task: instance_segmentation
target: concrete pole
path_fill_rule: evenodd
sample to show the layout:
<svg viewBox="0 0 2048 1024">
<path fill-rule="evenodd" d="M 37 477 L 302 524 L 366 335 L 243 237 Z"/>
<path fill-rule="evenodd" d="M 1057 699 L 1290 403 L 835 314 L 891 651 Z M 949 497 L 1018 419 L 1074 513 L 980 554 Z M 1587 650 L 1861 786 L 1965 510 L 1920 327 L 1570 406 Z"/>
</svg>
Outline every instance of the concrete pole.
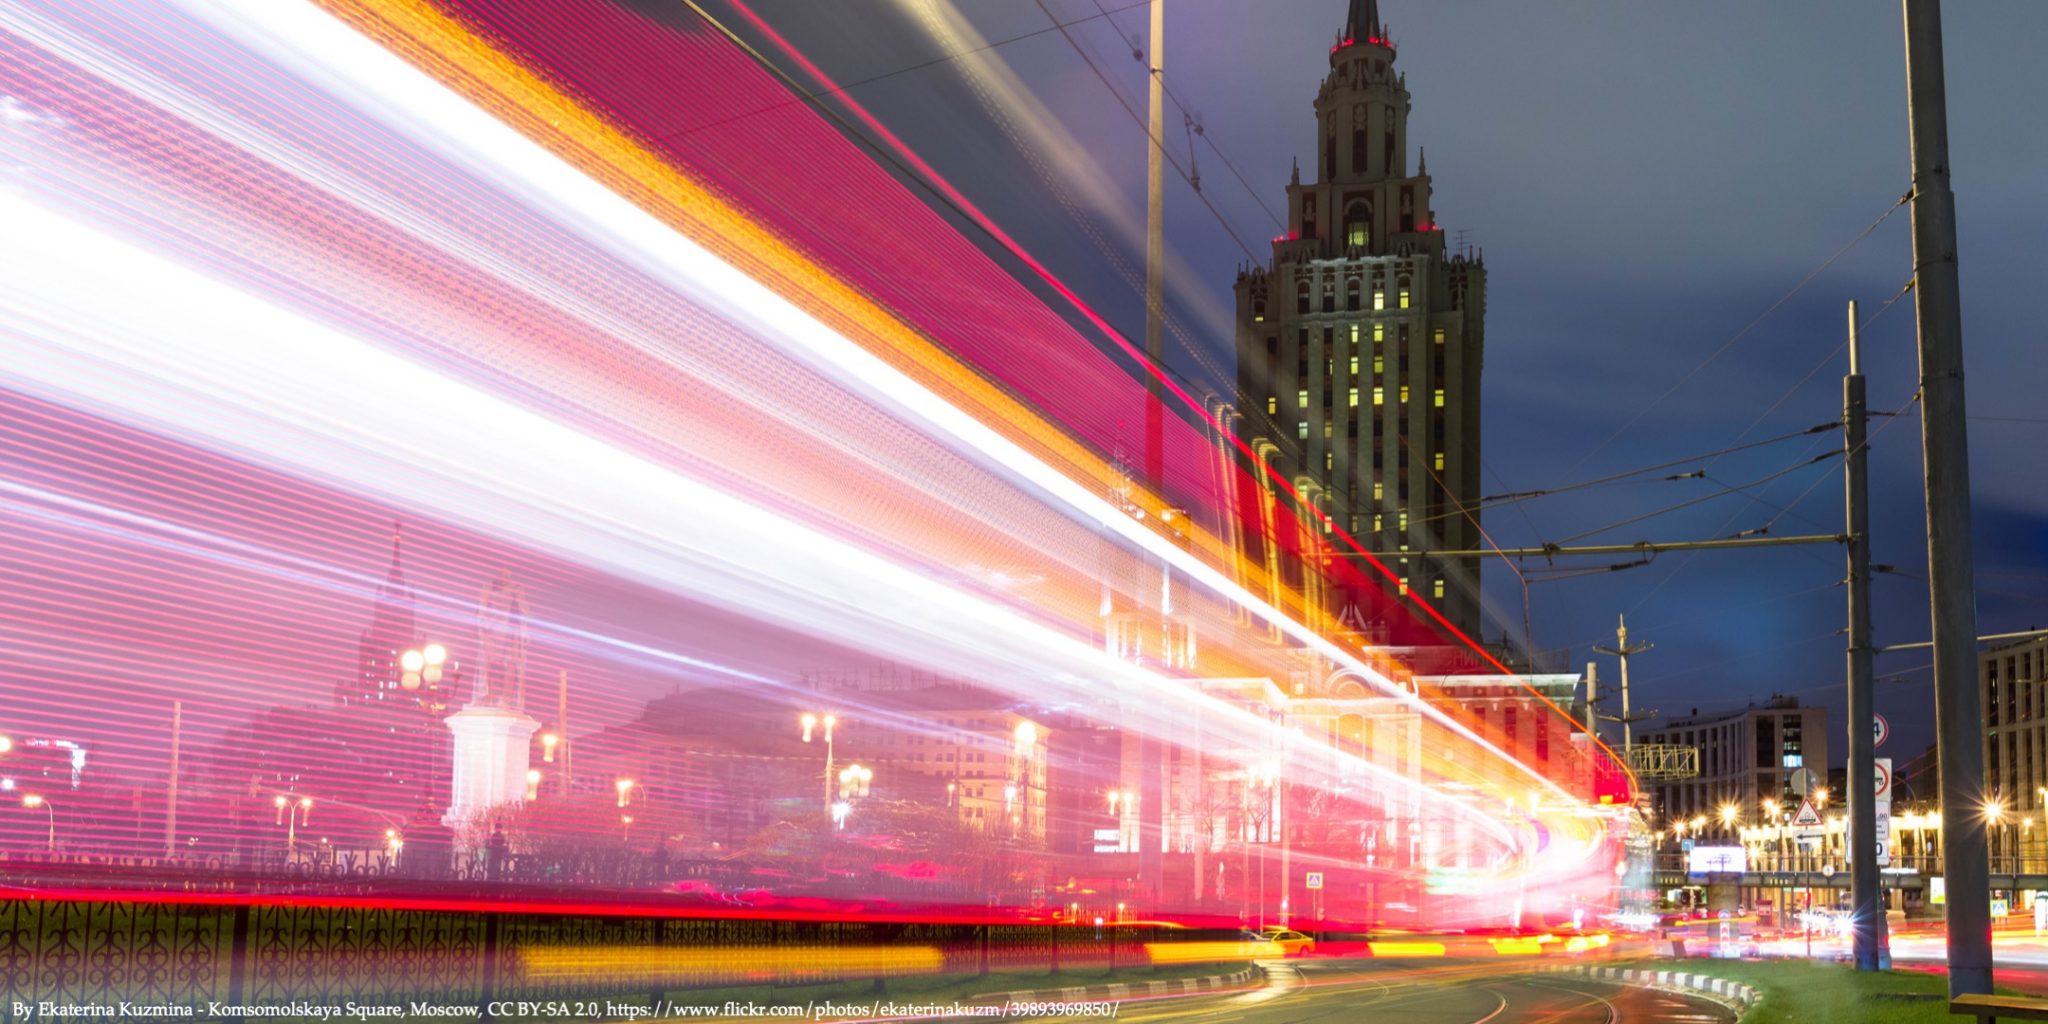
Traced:
<svg viewBox="0 0 2048 1024">
<path fill-rule="evenodd" d="M 1856 303 L 1848 305 L 1849 341 L 1849 372 L 1844 381 L 1845 502 L 1848 571 L 1847 724 L 1850 754 L 1848 762 L 1848 807 L 1854 961 L 1858 970 L 1878 970 L 1889 966 L 1884 908 L 1880 902 L 1880 874 L 1877 859 L 1874 746 L 1873 647 L 1871 642 L 1870 567 L 1868 508 L 1866 380 L 1860 371 L 1860 345 Z"/>
<path fill-rule="evenodd" d="M 1937 736 L 1941 779 L 1949 989 L 1951 996 L 1992 991 L 1987 849 L 1984 819 L 1983 714 L 1976 676 L 1976 620 L 1955 208 L 1950 178 L 1940 0 L 1903 0 L 1911 149 L 1914 286 L 1919 354 Z"/>
</svg>

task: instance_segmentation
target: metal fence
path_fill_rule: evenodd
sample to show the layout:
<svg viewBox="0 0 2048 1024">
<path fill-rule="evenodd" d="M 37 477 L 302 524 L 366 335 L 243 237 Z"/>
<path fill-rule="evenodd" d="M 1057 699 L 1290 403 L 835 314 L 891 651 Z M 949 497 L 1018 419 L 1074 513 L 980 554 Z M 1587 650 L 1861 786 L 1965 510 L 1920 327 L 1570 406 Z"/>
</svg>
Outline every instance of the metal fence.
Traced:
<svg viewBox="0 0 2048 1024">
<path fill-rule="evenodd" d="M 1148 964 L 1145 946 L 1161 936 L 1148 926 L 946 923 L 903 921 L 759 920 L 509 912 L 478 913 L 349 906 L 240 903 L 228 906 L 202 895 L 191 901 L 27 899 L 0 901 L 0 1019 L 14 1021 L 16 1003 L 172 1005 L 176 1006 L 377 1003 L 487 1004 L 500 999 L 641 997 L 694 988 L 770 983 L 795 985 L 940 973 L 979 974 L 1016 970 L 1072 970 Z"/>
</svg>

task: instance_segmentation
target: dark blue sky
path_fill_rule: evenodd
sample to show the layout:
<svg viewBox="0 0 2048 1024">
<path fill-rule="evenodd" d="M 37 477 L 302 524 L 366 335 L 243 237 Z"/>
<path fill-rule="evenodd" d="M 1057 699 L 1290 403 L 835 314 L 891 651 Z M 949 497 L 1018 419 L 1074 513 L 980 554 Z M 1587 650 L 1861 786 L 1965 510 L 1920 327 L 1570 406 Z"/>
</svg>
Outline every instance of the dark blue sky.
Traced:
<svg viewBox="0 0 2048 1024">
<path fill-rule="evenodd" d="M 1837 1 L 1678 3 L 1382 0 L 1414 100 L 1410 142 L 1427 148 L 1438 222 L 1483 248 L 1490 272 L 1484 456 L 1490 493 L 1552 487 L 1786 433 L 1834 419 L 1840 407 L 1845 302 L 1858 299 L 1868 320 L 1909 278 L 1908 217 L 1903 208 L 1739 339 L 1736 335 L 1888 211 L 1908 187 L 1903 61 L 1897 4 Z M 2048 95 L 2048 5 L 2022 0 L 1948 4 L 1947 51 L 1971 410 L 1981 632 L 2048 625 L 2048 488 L 2035 453 L 2048 439 L 2042 330 L 2031 303 L 2048 262 L 2048 137 L 2034 100 Z M 1657 648 L 1633 664 L 1637 706 L 1685 713 L 1787 693 L 1840 708 L 1843 606 L 1838 548 L 1666 555 L 1645 567 L 1573 578 L 1529 578 L 1535 644 L 1587 661 L 1589 643 L 1610 643 L 1617 613 Z M 1248 193 L 1204 145 L 1196 151 L 1206 195 L 1262 259 L 1292 159 L 1311 150 L 1310 104 L 1345 6 L 1343 0 L 1172 0 L 1168 6 L 1167 81 L 1259 194 Z M 854 86 L 852 93 L 1134 336 L 1143 307 L 1086 228 L 1113 234 L 1107 214 L 1076 219 L 951 63 Z M 1598 488 L 1490 511 L 1484 525 L 1504 547 L 1551 541 L 1781 472 L 1838 443 L 1818 434 L 1694 464 L 1709 478 Z M 1127 209 L 1141 209 L 1143 139 L 1101 81 L 1057 32 L 1008 43 L 994 51 L 1120 191 Z M 1902 570 L 1876 583 L 1880 643 L 1924 639 L 1927 626 L 1917 413 L 1880 426 L 1873 445 L 1874 557 Z M 761 0 L 757 9 L 841 82 L 881 75 L 943 53 L 890 0 Z M 1832 459 L 1683 511 L 1584 538 L 1585 542 L 1714 537 L 1769 524 L 1776 534 L 1836 532 L 1841 522 L 1841 481 Z M 1177 359 L 1191 376 L 1229 365 L 1228 288 L 1245 254 L 1181 181 L 1169 187 L 1169 244 L 1192 269 L 1171 299 L 1208 359 Z M 1925 652 L 1883 656 L 1878 705 L 1895 726 L 1884 754 L 1908 758 L 1933 738 Z M 1901 409 L 1916 383 L 1910 297 L 1871 321 L 1864 341 L 1873 409 Z M 1140 6 L 1072 29 L 1124 99 L 1142 111 L 1143 69 L 1128 53 L 1145 13 Z M 959 9 L 989 41 L 1039 31 L 1050 23 L 1031 0 L 959 0 Z M 1492 633 L 1521 631 L 1523 587 L 1505 563 L 1487 567 Z M 1061 21 L 1099 13 L 1094 0 L 1045 0 Z"/>
</svg>

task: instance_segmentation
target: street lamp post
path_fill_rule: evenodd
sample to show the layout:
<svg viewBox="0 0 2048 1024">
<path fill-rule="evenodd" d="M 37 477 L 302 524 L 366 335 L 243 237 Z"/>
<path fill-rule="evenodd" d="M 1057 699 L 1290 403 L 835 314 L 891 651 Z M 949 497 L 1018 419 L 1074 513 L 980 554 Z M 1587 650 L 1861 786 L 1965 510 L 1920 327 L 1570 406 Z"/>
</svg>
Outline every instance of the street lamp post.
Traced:
<svg viewBox="0 0 2048 1024">
<path fill-rule="evenodd" d="M 400 654 L 401 675 L 400 682 L 402 688 L 409 691 L 418 690 L 423 683 L 429 686 L 437 686 L 441 680 L 448 653 L 445 647 L 437 643 L 428 643 L 417 649 L 408 649 Z"/>
<path fill-rule="evenodd" d="M 832 789 L 834 774 L 834 732 L 836 724 L 836 716 L 828 713 L 821 716 L 807 711 L 800 718 L 803 742 L 807 744 L 812 741 L 813 731 L 822 724 L 825 751 L 824 778 L 824 805 L 827 815 L 833 815 L 835 806 Z"/>
<path fill-rule="evenodd" d="M 312 797 L 302 796 L 295 799 L 285 794 L 280 794 L 274 797 L 274 805 L 277 809 L 277 823 L 287 826 L 287 863 L 289 864 L 296 852 L 296 830 L 299 825 L 308 823 L 313 802 Z"/>
<path fill-rule="evenodd" d="M 46 811 L 47 823 L 46 852 L 53 853 L 55 848 L 54 833 L 54 805 L 45 798 L 37 794 L 25 794 L 22 798 L 22 804 L 24 808 L 33 809 L 40 807 Z"/>
</svg>

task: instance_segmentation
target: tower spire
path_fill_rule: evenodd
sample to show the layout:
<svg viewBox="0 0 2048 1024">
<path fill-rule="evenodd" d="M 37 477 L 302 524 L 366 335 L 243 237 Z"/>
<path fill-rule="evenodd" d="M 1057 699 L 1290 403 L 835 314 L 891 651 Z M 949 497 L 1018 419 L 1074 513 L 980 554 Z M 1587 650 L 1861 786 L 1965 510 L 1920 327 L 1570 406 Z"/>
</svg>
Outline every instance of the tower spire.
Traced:
<svg viewBox="0 0 2048 1024">
<path fill-rule="evenodd" d="M 1385 33 L 1381 22 L 1377 0 L 1350 0 L 1349 10 L 1344 28 L 1344 39 L 1350 41 L 1385 39 Z"/>
</svg>

